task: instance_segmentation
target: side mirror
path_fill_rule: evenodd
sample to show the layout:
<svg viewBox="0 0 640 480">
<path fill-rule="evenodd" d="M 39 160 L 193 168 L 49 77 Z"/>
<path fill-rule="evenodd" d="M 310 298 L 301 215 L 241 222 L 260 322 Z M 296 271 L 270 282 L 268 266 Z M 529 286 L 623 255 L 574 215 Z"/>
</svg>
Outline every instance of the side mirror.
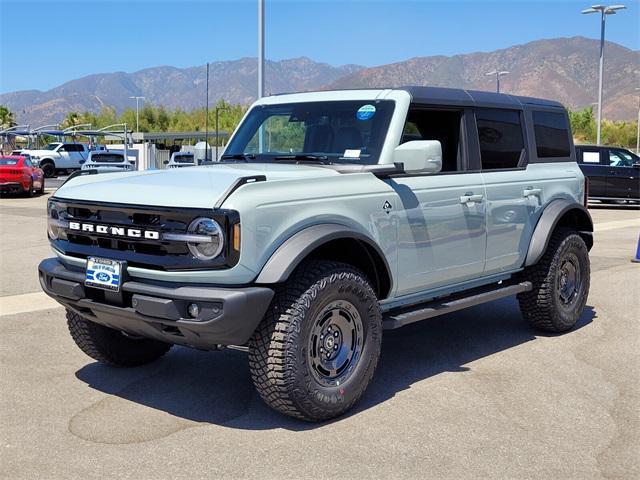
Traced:
<svg viewBox="0 0 640 480">
<path fill-rule="evenodd" d="M 162 162 L 164 163 L 162 164 L 166 165 L 170 162 L 167 160 L 166 160 Z"/>
<path fill-rule="evenodd" d="M 417 140 L 404 143 L 395 148 L 393 156 L 394 163 L 402 163 L 406 173 L 437 173 L 441 171 L 442 167 L 442 148 L 440 142 L 436 140 Z"/>
<path fill-rule="evenodd" d="M 80 166 L 81 165 L 85 163 L 86 161 L 87 160 L 83 159 L 79 161 Z"/>
</svg>

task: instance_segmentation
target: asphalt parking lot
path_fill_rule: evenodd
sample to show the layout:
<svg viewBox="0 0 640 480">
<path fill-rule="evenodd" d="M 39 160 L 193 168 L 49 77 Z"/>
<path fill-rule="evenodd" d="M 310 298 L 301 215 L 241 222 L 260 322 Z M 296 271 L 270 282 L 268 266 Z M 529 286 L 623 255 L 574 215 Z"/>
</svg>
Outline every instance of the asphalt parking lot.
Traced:
<svg viewBox="0 0 640 480">
<path fill-rule="evenodd" d="M 263 405 L 251 385 L 245 354 L 234 350 L 207 353 L 177 347 L 155 364 L 128 370 L 100 366 L 77 349 L 67 333 L 63 310 L 40 292 L 35 265 L 50 253 L 45 233 L 46 195 L 37 198 L 0 198 L 0 417 L 0 477 L 9 479 L 54 478 L 315 478 L 443 478 L 640 479 L 640 264 L 632 263 L 640 229 L 640 210 L 633 207 L 594 207 L 591 212 L 596 224 L 595 245 L 591 253 L 592 285 L 587 308 L 575 330 L 560 336 L 539 335 L 522 321 L 514 299 L 507 299 L 386 333 L 378 373 L 360 405 L 347 416 L 324 424 L 306 424 L 281 416 Z"/>
</svg>

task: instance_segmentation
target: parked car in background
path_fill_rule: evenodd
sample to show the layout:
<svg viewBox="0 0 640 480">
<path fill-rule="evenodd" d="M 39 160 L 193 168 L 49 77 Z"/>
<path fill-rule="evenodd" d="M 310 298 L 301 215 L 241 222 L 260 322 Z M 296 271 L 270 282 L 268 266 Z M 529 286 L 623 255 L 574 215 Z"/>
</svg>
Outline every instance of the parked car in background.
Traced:
<svg viewBox="0 0 640 480">
<path fill-rule="evenodd" d="M 0 193 L 24 193 L 29 196 L 33 196 L 35 192 L 42 194 L 44 193 L 45 185 L 44 174 L 42 170 L 34 165 L 28 156 L 12 156 L 0 156 Z"/>
<path fill-rule="evenodd" d="M 30 155 L 33 163 L 41 168 L 47 178 L 54 177 L 60 170 L 68 171 L 81 168 L 81 161 L 87 161 L 90 150 L 88 145 L 83 143 L 72 143 L 52 142 L 42 149 L 23 149 L 19 153 Z"/>
<path fill-rule="evenodd" d="M 576 145 L 576 152 L 578 164 L 589 181 L 589 199 L 599 200 L 604 203 L 611 203 L 619 201 L 640 201 L 640 157 L 626 149 L 618 147 L 593 145 Z"/>
<path fill-rule="evenodd" d="M 94 151 L 89 153 L 89 156 L 86 162 L 81 162 L 82 164 L 81 170 L 96 170 L 101 173 L 130 171 L 135 169 L 134 164 L 125 157 L 124 152 L 112 151 L 104 150 L 106 151 Z"/>
</svg>

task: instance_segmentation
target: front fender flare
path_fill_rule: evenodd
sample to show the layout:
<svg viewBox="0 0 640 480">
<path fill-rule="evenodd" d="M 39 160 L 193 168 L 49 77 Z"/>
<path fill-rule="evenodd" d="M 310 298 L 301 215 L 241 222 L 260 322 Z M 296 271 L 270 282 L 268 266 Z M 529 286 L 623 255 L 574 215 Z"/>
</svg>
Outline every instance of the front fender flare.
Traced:
<svg viewBox="0 0 640 480">
<path fill-rule="evenodd" d="M 574 218 L 570 224 L 583 238 L 591 240 L 588 244 L 589 249 L 592 245 L 591 238 L 593 230 L 593 223 L 590 214 L 585 206 L 572 200 L 562 199 L 552 200 L 545 208 L 534 229 L 528 250 L 525 262 L 525 267 L 533 265 L 537 263 L 543 255 L 547 248 L 550 239 L 555 229 L 565 217 L 573 211 L 574 213 Z"/>
<path fill-rule="evenodd" d="M 271 284 L 285 282 L 298 265 L 313 251 L 324 244 L 330 241 L 345 238 L 358 240 L 375 250 L 383 262 L 389 279 L 392 278 L 391 271 L 384 254 L 378 245 L 370 238 L 343 225 L 337 224 L 320 224 L 305 228 L 292 236 L 279 246 L 266 263 L 255 280 L 256 284 Z"/>
</svg>

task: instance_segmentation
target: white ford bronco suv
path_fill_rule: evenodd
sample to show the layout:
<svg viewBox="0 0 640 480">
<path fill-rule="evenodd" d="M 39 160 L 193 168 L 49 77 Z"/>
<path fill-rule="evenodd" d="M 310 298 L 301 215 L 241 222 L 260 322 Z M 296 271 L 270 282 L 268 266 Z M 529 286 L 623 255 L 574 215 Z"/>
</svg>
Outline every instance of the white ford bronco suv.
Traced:
<svg viewBox="0 0 640 480">
<path fill-rule="evenodd" d="M 533 327 L 553 333 L 571 329 L 580 317 L 588 296 L 593 225 L 585 204 L 585 180 L 577 165 L 566 110 L 557 102 L 493 93 L 426 87 L 318 92 L 273 96 L 256 101 L 238 126 L 218 164 L 192 168 L 74 176 L 58 190 L 48 203 L 48 234 L 55 256 L 38 265 L 43 290 L 67 308 L 69 332 L 79 347 L 97 361 L 116 366 L 135 366 L 150 362 L 167 353 L 173 344 L 211 350 L 232 346 L 246 349 L 253 381 L 262 399 L 279 412 L 315 422 L 340 415 L 357 403 L 376 371 L 384 331 L 515 294 L 523 316 Z"/>
</svg>

